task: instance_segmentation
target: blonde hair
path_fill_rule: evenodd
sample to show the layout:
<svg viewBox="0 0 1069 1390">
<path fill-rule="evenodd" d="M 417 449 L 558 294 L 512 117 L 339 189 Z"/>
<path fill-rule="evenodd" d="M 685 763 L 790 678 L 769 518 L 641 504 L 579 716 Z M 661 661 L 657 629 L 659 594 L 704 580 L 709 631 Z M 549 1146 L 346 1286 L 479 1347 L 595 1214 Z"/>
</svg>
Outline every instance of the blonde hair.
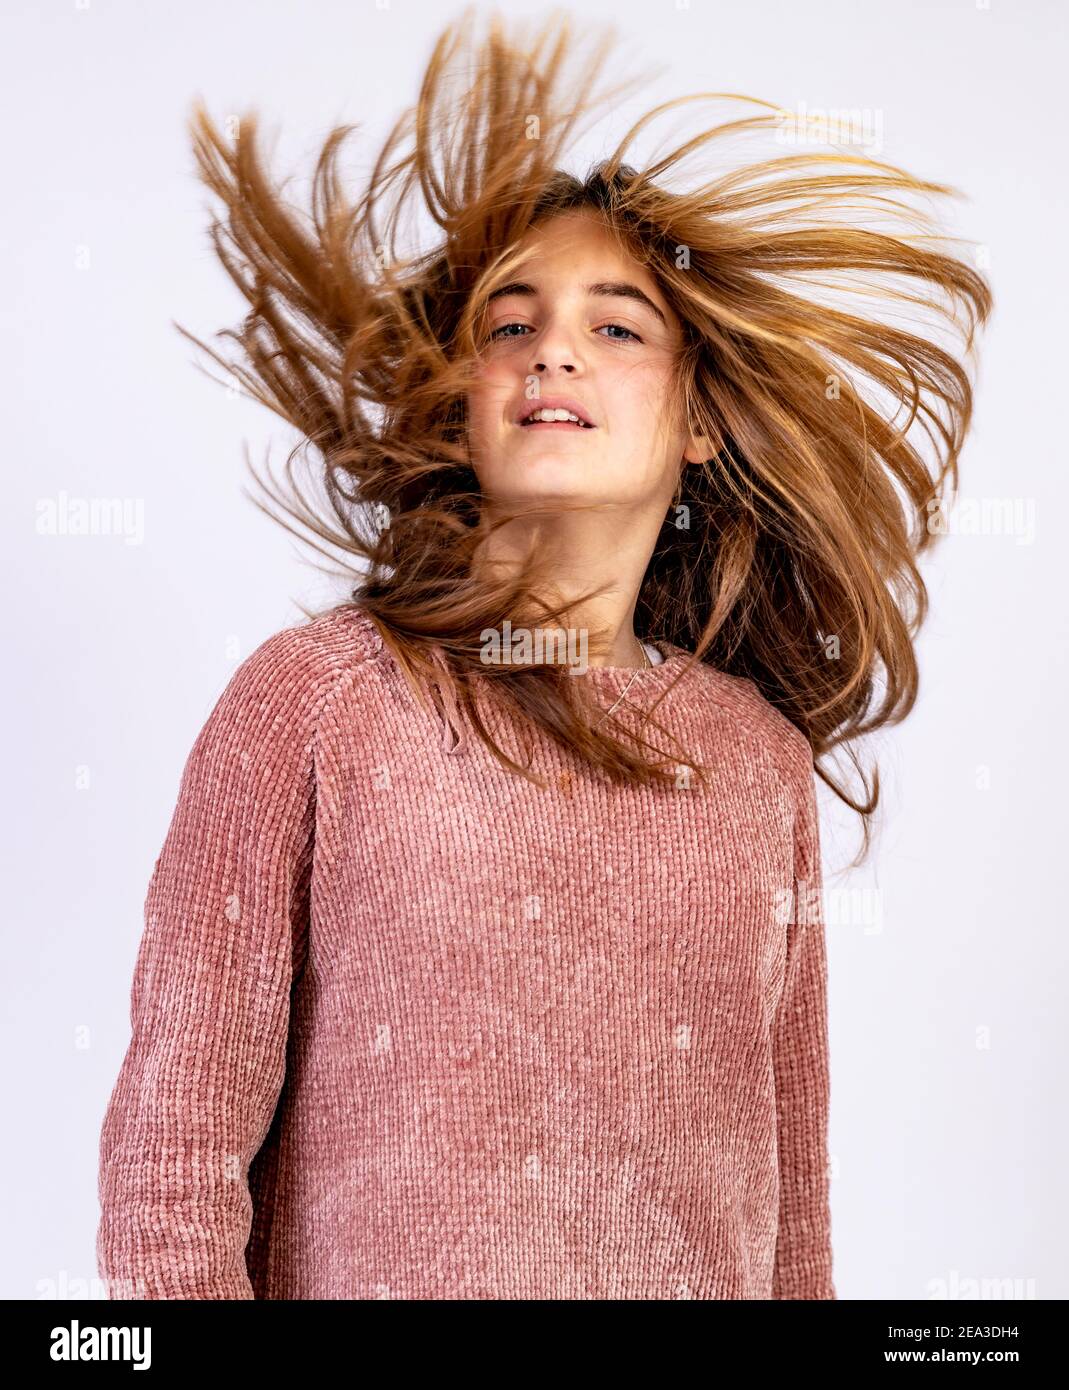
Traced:
<svg viewBox="0 0 1069 1390">
<path fill-rule="evenodd" d="M 350 125 L 332 130 L 315 165 L 309 214 L 288 206 L 258 157 L 256 115 L 241 118 L 234 140 L 224 138 L 198 102 L 190 123 L 200 175 L 225 206 L 210 228 L 217 255 L 250 305 L 241 327 L 228 333 L 244 359 L 233 363 L 186 334 L 303 435 L 286 464 L 292 496 L 262 484 L 292 520 L 344 557 L 354 602 L 370 614 L 416 688 L 441 691 L 506 767 L 531 777 L 496 741 L 475 698 L 480 690 L 617 782 L 674 781 L 678 758 L 650 762 L 647 738 L 615 720 L 592 724 L 584 687 L 553 664 L 489 669 L 480 658 L 483 631 L 562 618 L 565 608 L 546 604 L 538 562 L 491 582 L 471 562 L 485 534 L 466 432 L 465 392 L 478 369 L 481 319 L 489 294 L 511 274 L 523 233 L 553 214 L 592 208 L 651 274 L 684 328 L 671 409 L 714 444 L 709 459 L 680 478 L 691 525 L 680 531 L 667 516 L 639 592 L 634 625 L 640 639 L 666 639 L 723 671 L 746 678 L 809 739 L 819 776 L 861 817 L 866 832 L 880 793 L 877 768 L 868 784 L 852 741 L 910 713 L 919 688 L 914 642 L 928 599 L 916 559 L 935 539 L 928 515 L 957 485 L 957 464 L 973 406 L 965 360 L 992 305 L 988 285 L 903 195 L 961 195 L 859 154 L 798 149 L 731 170 L 691 188 L 670 188 L 668 176 L 718 141 L 783 130 L 784 112 L 757 99 L 715 93 L 746 113 L 701 131 L 663 157 L 636 169 L 623 156 L 655 115 L 701 98 L 683 97 L 653 109 L 582 179 L 560 167 L 584 121 L 620 96 L 595 87 L 615 39 L 599 36 L 591 54 L 559 11 L 531 35 L 493 15 L 480 39 L 471 9 L 437 39 L 416 104 L 396 121 L 363 191 L 351 201 L 337 166 Z M 406 214 L 420 212 L 440 229 L 430 250 L 411 253 L 400 244 Z M 855 795 L 818 761 L 841 745 L 862 780 Z M 309 503 L 292 471 L 311 454 L 325 500 Z M 957 336 L 949 348 L 922 331 L 920 310 L 931 311 Z M 897 326 L 860 303 L 871 293 L 917 322 Z M 930 445 L 926 462 L 913 436 L 920 430 Z"/>
</svg>

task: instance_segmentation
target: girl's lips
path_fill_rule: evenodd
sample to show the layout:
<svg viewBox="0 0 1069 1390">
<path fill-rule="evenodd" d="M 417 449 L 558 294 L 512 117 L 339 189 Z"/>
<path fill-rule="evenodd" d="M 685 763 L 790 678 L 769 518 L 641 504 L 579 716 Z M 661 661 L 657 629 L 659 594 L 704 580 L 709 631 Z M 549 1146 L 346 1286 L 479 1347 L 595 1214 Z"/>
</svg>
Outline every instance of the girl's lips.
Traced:
<svg viewBox="0 0 1069 1390">
<path fill-rule="evenodd" d="M 576 433 L 586 433 L 595 427 L 581 426 L 569 421 L 536 421 L 536 422 L 519 426 L 523 430 L 529 431 L 546 430 L 569 430 Z"/>
</svg>

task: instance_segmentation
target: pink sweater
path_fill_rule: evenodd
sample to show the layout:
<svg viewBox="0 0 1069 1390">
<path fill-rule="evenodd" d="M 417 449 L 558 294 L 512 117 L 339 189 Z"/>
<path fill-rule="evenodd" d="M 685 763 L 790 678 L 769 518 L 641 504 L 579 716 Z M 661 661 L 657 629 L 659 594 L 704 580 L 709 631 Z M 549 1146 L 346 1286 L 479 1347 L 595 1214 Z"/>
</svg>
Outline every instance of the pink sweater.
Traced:
<svg viewBox="0 0 1069 1390">
<path fill-rule="evenodd" d="M 657 717 L 716 773 L 709 788 L 681 774 L 677 789 L 614 789 L 536 732 L 534 770 L 553 779 L 546 791 L 504 770 L 471 733 L 454 750 L 435 717 L 420 708 L 366 612 L 349 606 L 269 636 L 237 669 L 199 734 L 183 771 L 176 809 L 150 881 L 131 997 L 132 1037 L 104 1118 L 100 1151 L 98 1264 L 111 1296 L 162 1299 L 833 1299 L 827 1156 L 826 964 L 814 774 L 807 740 L 746 681 L 700 666 L 661 705 Z M 683 650 L 660 643 L 667 660 L 638 676 L 628 699 L 649 700 L 685 666 Z M 633 672 L 593 667 L 587 674 L 607 709 Z"/>
</svg>

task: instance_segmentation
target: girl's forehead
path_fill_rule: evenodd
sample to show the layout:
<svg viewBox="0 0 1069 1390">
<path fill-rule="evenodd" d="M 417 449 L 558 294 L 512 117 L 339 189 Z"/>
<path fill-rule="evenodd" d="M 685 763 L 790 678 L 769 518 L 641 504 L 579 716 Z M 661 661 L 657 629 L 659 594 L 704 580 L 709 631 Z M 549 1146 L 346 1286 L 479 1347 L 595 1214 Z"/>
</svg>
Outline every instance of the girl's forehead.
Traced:
<svg viewBox="0 0 1069 1390">
<path fill-rule="evenodd" d="M 593 282 L 628 282 L 642 289 L 667 317 L 671 317 L 659 284 L 646 265 L 631 254 L 624 242 L 618 239 L 596 219 L 558 216 L 549 223 L 531 228 L 516 245 L 525 255 L 509 277 L 510 281 L 524 283 L 535 289 L 549 289 L 583 285 Z"/>
<path fill-rule="evenodd" d="M 640 264 L 628 251 L 622 240 L 617 237 L 599 216 L 579 213 L 556 214 L 529 229 L 518 243 L 519 247 L 528 252 L 536 259 L 553 259 L 580 256 L 608 259 L 621 266 L 626 266 L 634 270 L 641 270 Z"/>
</svg>

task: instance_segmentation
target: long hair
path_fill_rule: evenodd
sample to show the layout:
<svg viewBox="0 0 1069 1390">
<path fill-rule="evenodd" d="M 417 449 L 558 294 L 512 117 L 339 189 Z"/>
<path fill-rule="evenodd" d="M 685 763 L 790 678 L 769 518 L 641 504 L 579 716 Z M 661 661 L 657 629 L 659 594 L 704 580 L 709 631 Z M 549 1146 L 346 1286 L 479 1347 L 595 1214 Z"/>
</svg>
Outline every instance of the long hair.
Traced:
<svg viewBox="0 0 1069 1390">
<path fill-rule="evenodd" d="M 791 132 L 783 109 L 732 93 L 682 97 L 649 111 L 583 178 L 563 169 L 566 152 L 587 121 L 636 83 L 600 92 L 596 84 L 616 36 L 600 30 L 591 54 L 560 11 L 530 35 L 493 17 L 480 39 L 471 9 L 437 38 L 417 101 L 393 126 L 358 197 L 347 193 L 338 156 L 353 126 L 336 127 L 321 147 L 307 211 L 287 203 L 258 156 L 256 115 L 240 117 L 226 138 L 197 101 L 190 124 L 199 175 L 225 206 L 210 226 L 214 249 L 250 306 L 241 328 L 220 334 L 238 343 L 242 360 L 231 362 L 183 331 L 302 436 L 286 463 L 289 490 L 260 485 L 282 508 L 280 524 L 343 561 L 351 596 L 371 617 L 415 690 L 468 723 L 506 768 L 533 777 L 495 738 L 493 711 L 507 708 L 616 782 L 675 781 L 678 756 L 650 760 L 645 721 L 591 720 L 590 695 L 554 662 L 488 667 L 482 634 L 559 619 L 572 607 L 547 598 L 553 582 L 534 557 L 505 577 L 490 578 L 473 562 L 487 531 L 468 445 L 465 393 L 478 370 L 487 297 L 515 275 L 523 234 L 552 214 L 590 209 L 655 280 L 683 327 L 670 408 L 712 447 L 705 463 L 686 467 L 641 584 L 634 620 L 639 638 L 671 643 L 717 669 L 746 679 L 809 739 L 817 773 L 863 820 L 865 854 L 879 793 L 878 768 L 868 778 L 852 743 L 911 711 L 919 688 L 914 640 L 929 603 L 917 561 L 939 531 L 928 522 L 958 485 L 957 462 L 973 409 L 966 361 L 992 305 L 988 285 L 906 195 L 962 195 L 859 153 L 796 146 L 689 186 L 670 186 L 690 157 L 712 157 L 715 141 Z M 625 158 L 643 127 L 668 109 L 717 98 L 739 105 L 743 114 L 701 130 L 663 157 L 637 168 Z M 840 746 L 862 782 L 857 793 L 819 762 Z M 404 243 L 407 220 L 434 223 L 429 245 Z M 309 502 L 293 472 L 308 461 L 321 495 Z M 953 335 L 946 346 L 920 322 L 927 311 Z M 864 300 L 874 295 L 893 312 L 878 316 Z"/>
</svg>

